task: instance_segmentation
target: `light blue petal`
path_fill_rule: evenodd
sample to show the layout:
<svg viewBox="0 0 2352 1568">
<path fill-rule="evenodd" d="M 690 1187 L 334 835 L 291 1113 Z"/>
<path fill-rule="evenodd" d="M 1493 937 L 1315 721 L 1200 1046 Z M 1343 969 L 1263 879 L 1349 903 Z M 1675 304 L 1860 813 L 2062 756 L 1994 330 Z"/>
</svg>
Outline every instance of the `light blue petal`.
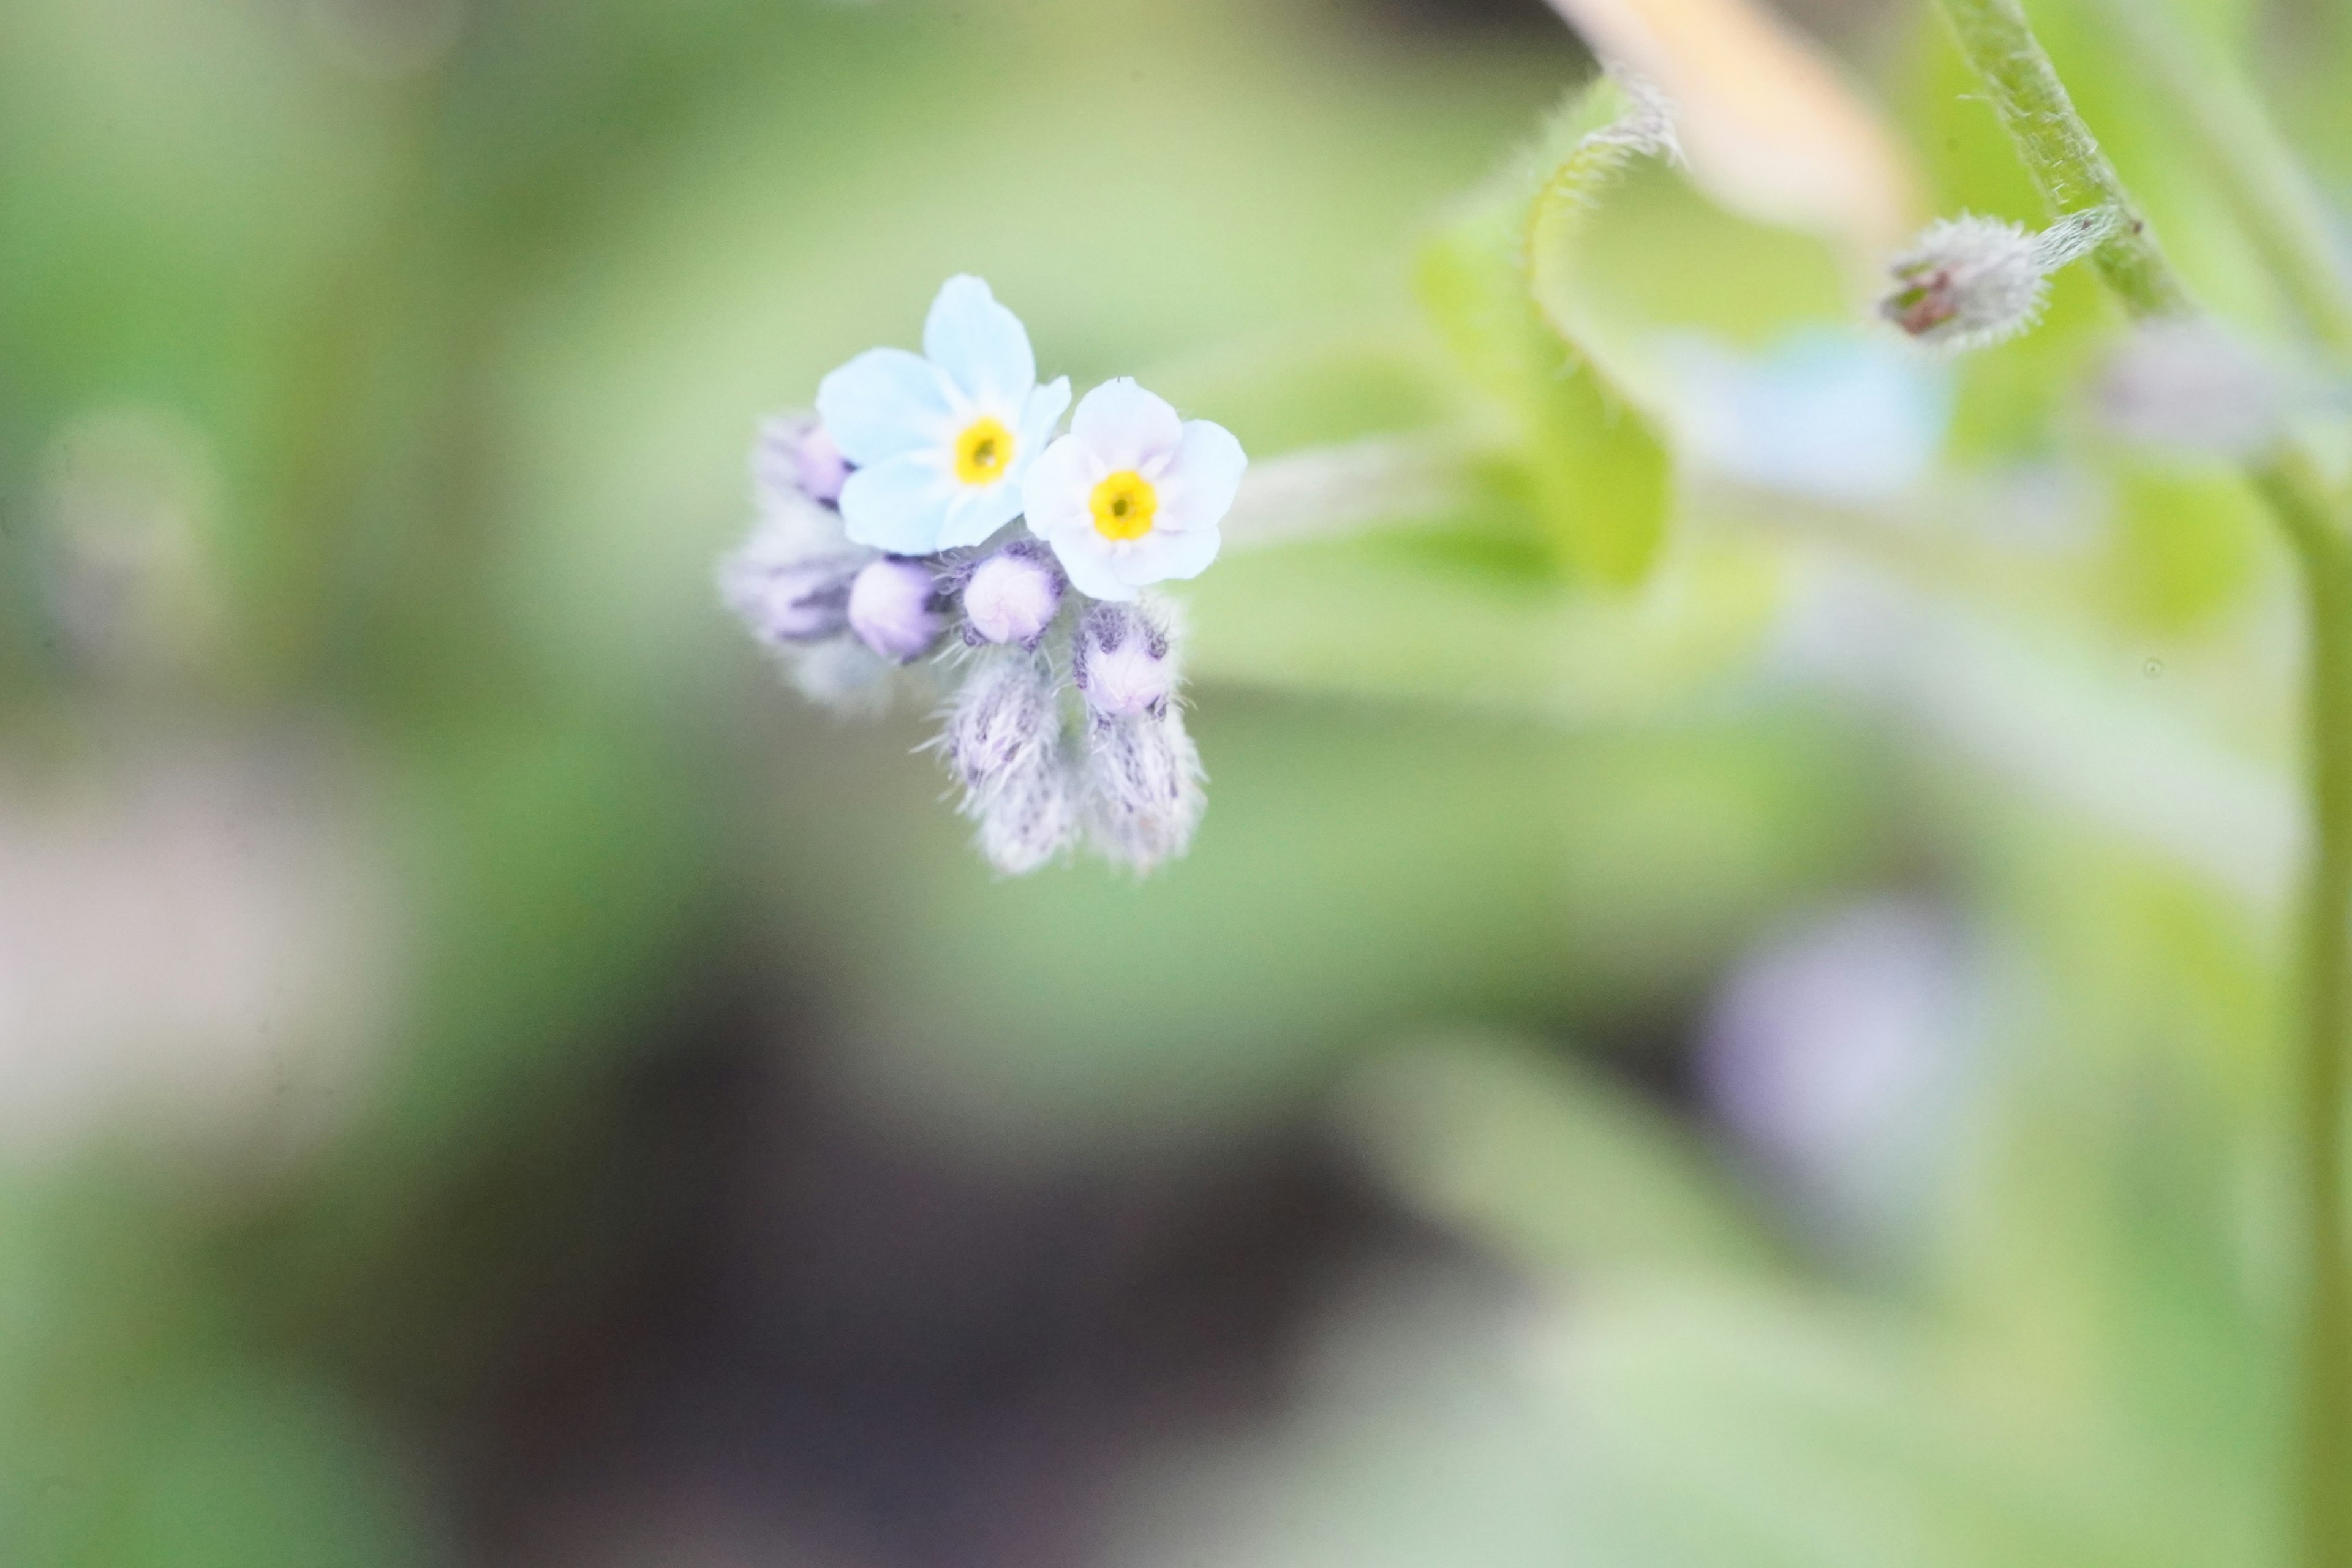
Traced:
<svg viewBox="0 0 2352 1568">
<path fill-rule="evenodd" d="M 1115 565 L 1126 581 L 1139 584 L 1196 577 L 1213 561 L 1221 546 L 1221 533 L 1214 526 L 1184 532 L 1156 531 Z"/>
<path fill-rule="evenodd" d="M 1033 390 L 1021 412 L 1017 435 L 1019 438 L 1014 471 L 1016 475 L 1027 468 L 1030 461 L 1046 448 L 1054 427 L 1069 405 L 1071 395 L 1069 379 L 1065 376 Z"/>
<path fill-rule="evenodd" d="M 882 463 L 919 447 L 944 445 L 952 417 L 948 393 L 937 370 L 920 356 L 901 349 L 878 348 L 867 351 L 823 377 L 817 393 L 816 407 L 825 428 L 847 460 L 863 467 Z"/>
<path fill-rule="evenodd" d="M 927 451 L 903 454 L 878 464 L 856 469 L 845 485 L 838 502 L 846 533 L 853 542 L 898 554 L 920 555 L 936 551 L 957 487 L 940 467 L 935 455 Z"/>
<path fill-rule="evenodd" d="M 1008 479 L 985 487 L 958 486 L 947 510 L 936 548 L 946 549 L 980 544 L 1023 510 L 1021 488 Z"/>
<path fill-rule="evenodd" d="M 1023 480 L 1024 507 L 1031 531 L 1049 541 L 1065 531 L 1091 528 L 1090 494 L 1102 474 L 1097 460 L 1085 444 L 1066 435 L 1047 446 L 1027 467 Z"/>
<path fill-rule="evenodd" d="M 1138 589 L 1117 574 L 1106 550 L 1101 547 L 1088 524 L 1085 529 L 1060 530 L 1049 540 L 1063 571 L 1076 589 L 1092 598 L 1118 602 L 1130 602 L 1138 596 Z"/>
<path fill-rule="evenodd" d="M 1248 460 L 1238 440 L 1222 426 L 1205 420 L 1185 422 L 1178 449 L 1159 480 L 1160 526 L 1173 534 L 1215 527 L 1230 510 Z"/>
<path fill-rule="evenodd" d="M 1071 432 L 1097 451 L 1110 471 L 1141 469 L 1155 458 L 1164 458 L 1175 449 L 1182 433 L 1177 413 L 1166 401 L 1142 388 L 1131 378 L 1118 378 L 1095 387 L 1081 400 L 1072 419 Z"/>
<path fill-rule="evenodd" d="M 941 288 L 927 317 L 923 339 L 926 356 L 974 404 L 992 408 L 1018 408 L 1035 383 L 1035 361 L 1024 327 L 1013 312 L 995 301 L 986 283 L 974 276 L 961 275 L 950 279 Z"/>
</svg>

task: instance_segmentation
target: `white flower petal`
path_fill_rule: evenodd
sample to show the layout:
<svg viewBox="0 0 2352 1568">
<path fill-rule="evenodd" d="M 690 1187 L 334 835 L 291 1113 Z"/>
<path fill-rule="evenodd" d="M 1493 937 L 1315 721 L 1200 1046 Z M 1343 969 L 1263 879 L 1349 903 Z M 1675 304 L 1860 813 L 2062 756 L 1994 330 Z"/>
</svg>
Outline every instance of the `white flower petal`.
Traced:
<svg viewBox="0 0 2352 1568">
<path fill-rule="evenodd" d="M 1013 471 L 1017 476 L 1048 446 L 1054 427 L 1069 405 L 1071 395 L 1069 379 L 1066 375 L 1033 390 L 1020 413 L 1017 430 L 1018 439 Z"/>
<path fill-rule="evenodd" d="M 906 453 L 850 474 L 838 502 L 846 533 L 856 542 L 901 555 L 926 555 L 940 548 L 939 538 L 948 521 L 949 506 L 958 489 L 943 469 L 938 453 L 929 450 Z"/>
<path fill-rule="evenodd" d="M 1177 533 L 1215 527 L 1231 509 L 1248 459 L 1237 439 L 1223 427 L 1206 420 L 1185 422 L 1178 449 L 1156 482 L 1159 506 L 1155 518 L 1158 530 Z"/>
<path fill-rule="evenodd" d="M 877 348 L 864 353 L 826 375 L 820 384 L 815 402 L 821 419 L 843 455 L 860 467 L 879 464 L 917 448 L 942 442 L 952 416 L 948 394 L 939 372 L 921 357 L 897 348 Z"/>
<path fill-rule="evenodd" d="M 947 509 L 944 522 L 937 537 L 936 549 L 948 549 L 980 544 L 1023 510 L 1022 488 L 1008 479 L 985 487 L 959 485 Z"/>
<path fill-rule="evenodd" d="M 959 274 L 943 284 L 928 314 L 923 337 L 925 354 L 974 405 L 1018 409 L 1036 382 L 1034 356 L 1024 328 L 1013 312 L 995 301 L 986 282 L 975 277 Z"/>
<path fill-rule="evenodd" d="M 1093 529 L 1090 500 L 1093 489 L 1107 471 L 1093 450 L 1075 436 L 1066 436 L 1051 443 L 1026 466 L 1022 487 L 1024 504 L 1031 531 L 1050 542 L 1066 531 Z"/>
<path fill-rule="evenodd" d="M 1085 524 L 1059 529 L 1048 538 L 1066 575 L 1079 592 L 1097 600 L 1132 601 L 1138 592 L 1116 569 L 1109 544 L 1094 531 L 1090 518 Z"/>
<path fill-rule="evenodd" d="M 1140 387 L 1132 378 L 1118 378 L 1097 386 L 1081 400 L 1072 418 L 1071 434 L 1097 451 L 1108 472 L 1140 469 L 1154 458 L 1163 458 L 1174 451 L 1183 430 L 1174 408 L 1164 400 Z"/>
<path fill-rule="evenodd" d="M 1126 583 L 1139 586 L 1170 580 L 1189 579 L 1199 575 L 1213 561 L 1221 546 L 1221 533 L 1213 525 L 1182 532 L 1157 530 L 1110 560 L 1111 570 Z"/>
</svg>

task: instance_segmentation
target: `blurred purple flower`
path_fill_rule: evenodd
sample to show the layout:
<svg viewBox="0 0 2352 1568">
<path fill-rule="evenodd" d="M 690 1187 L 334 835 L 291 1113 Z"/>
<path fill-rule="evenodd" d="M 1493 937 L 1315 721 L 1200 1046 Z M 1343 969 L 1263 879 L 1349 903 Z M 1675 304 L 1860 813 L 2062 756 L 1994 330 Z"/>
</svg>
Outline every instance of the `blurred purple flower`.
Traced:
<svg viewBox="0 0 2352 1568">
<path fill-rule="evenodd" d="M 1769 942 L 1749 954 L 1719 990 L 1704 1029 L 1697 1067 L 1706 1100 L 1739 1139 L 1790 1185 L 1799 1205 L 1834 1239 L 1871 1245 L 1890 1239 L 1931 1182 L 1949 1126 L 1970 1037 L 1971 967 L 1957 933 L 1939 910 L 1888 898 L 1846 908 Z"/>
</svg>

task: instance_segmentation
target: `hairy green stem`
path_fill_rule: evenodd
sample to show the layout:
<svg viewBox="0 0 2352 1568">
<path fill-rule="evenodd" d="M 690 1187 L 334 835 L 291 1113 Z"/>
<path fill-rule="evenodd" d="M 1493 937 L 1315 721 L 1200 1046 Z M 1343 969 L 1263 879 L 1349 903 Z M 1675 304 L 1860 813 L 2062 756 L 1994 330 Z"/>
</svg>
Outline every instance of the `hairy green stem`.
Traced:
<svg viewBox="0 0 2352 1568">
<path fill-rule="evenodd" d="M 2235 70 L 2200 58 L 2161 0 L 2102 0 L 2102 13 L 2168 100 L 2183 110 L 2210 176 L 2309 331 L 2338 354 L 2352 353 L 2352 283 L 2336 254 L 2325 202 L 2262 103 Z"/>
<path fill-rule="evenodd" d="M 2257 481 L 2294 538 L 2302 563 L 2309 620 L 2306 687 L 2307 784 L 2315 828 L 2303 911 L 2302 1116 L 2300 1162 L 2305 1212 L 2306 1290 L 2303 1352 L 2302 1535 L 2309 1568 L 2344 1568 L 2352 1563 L 2352 1266 L 2346 1245 L 2345 1018 L 2352 999 L 2352 948 L 2347 944 L 2347 910 L 2352 909 L 2352 559 L 2326 511 L 2310 508 L 2311 490 L 2283 468 L 2263 474 Z"/>
<path fill-rule="evenodd" d="M 2015 0 L 1945 0 L 1944 10 L 1967 57 L 1990 90 L 1994 108 L 2054 216 L 2103 206 L 2114 209 L 2119 218 L 2091 258 L 2112 289 L 2136 316 L 2186 315 L 2192 308 L 2150 229 L 2081 117 Z"/>
<path fill-rule="evenodd" d="M 2347 1007 L 2352 1005 L 2352 551 L 2336 505 L 2314 464 L 2292 448 L 2251 468 L 2249 478 L 2272 509 L 2297 559 L 2306 595 L 2305 752 L 2310 842 L 2301 922 L 2299 1175 L 2303 1200 L 2305 1289 L 2299 1373 L 2302 1400 L 2296 1504 L 2299 1542 L 2305 1568 L 2352 1568 L 2352 1270 L 2345 1238 L 2346 1137 L 2344 1121 Z M 2135 318 L 2184 315 L 2194 307 L 2118 176 L 2081 119 L 2016 0 L 1941 0 L 1961 47 L 1990 90 L 1996 111 L 2055 214 L 2109 205 L 2123 217 L 2093 258 L 2105 281 Z"/>
</svg>

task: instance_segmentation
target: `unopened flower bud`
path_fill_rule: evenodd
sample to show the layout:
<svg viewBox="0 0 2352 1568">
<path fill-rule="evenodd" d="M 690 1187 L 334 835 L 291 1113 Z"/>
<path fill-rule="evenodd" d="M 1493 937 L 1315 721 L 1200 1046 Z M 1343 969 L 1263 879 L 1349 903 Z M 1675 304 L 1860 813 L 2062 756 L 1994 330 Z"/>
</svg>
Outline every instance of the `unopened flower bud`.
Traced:
<svg viewBox="0 0 2352 1568">
<path fill-rule="evenodd" d="M 836 502 L 850 468 L 829 432 L 812 416 L 789 416 L 762 421 L 753 457 L 754 481 L 764 501 L 786 495 L 796 495 L 829 505 Z"/>
<path fill-rule="evenodd" d="M 971 568 L 961 591 L 967 643 L 1018 644 L 1033 651 L 1059 610 L 1065 582 L 1048 547 L 1036 540 L 1014 541 Z"/>
<path fill-rule="evenodd" d="M 730 558 L 721 564 L 720 589 L 723 600 L 759 640 L 772 647 L 824 639 L 846 630 L 850 585 L 861 564 L 857 556 L 835 556 L 780 563 L 761 561 L 747 552 Z"/>
<path fill-rule="evenodd" d="M 1164 612 L 1155 605 L 1106 602 L 1093 605 L 1080 622 L 1073 651 L 1073 679 L 1098 721 L 1166 712 L 1181 681 L 1171 627 Z"/>
<path fill-rule="evenodd" d="M 1045 661 L 1026 654 L 1005 652 L 977 660 L 950 701 L 946 728 L 940 741 L 950 773 L 975 800 L 1033 766 L 1038 757 L 1056 748 L 1062 726 L 1056 683 Z"/>
<path fill-rule="evenodd" d="M 1064 853 L 1075 840 L 1078 824 L 1076 787 L 1068 761 L 1057 744 L 1039 752 L 970 808 L 980 821 L 976 839 L 982 853 L 996 869 L 1008 875 L 1024 875 L 1038 869 Z"/>
<path fill-rule="evenodd" d="M 851 584 L 846 601 L 846 619 L 858 638 L 879 656 L 905 664 L 932 646 L 945 624 L 933 569 L 923 562 L 899 557 L 883 557 L 862 568 Z"/>
<path fill-rule="evenodd" d="M 810 430 L 801 442 L 797 454 L 798 475 L 803 489 L 814 499 L 828 503 L 836 502 L 851 468 L 830 434 L 820 425 Z"/>
<path fill-rule="evenodd" d="M 1086 821 L 1097 849 L 1108 858 L 1143 873 L 1184 853 L 1206 805 L 1199 755 L 1182 723 L 1180 711 L 1171 705 L 1164 712 L 1121 719 L 1090 727 L 1087 738 Z"/>
<path fill-rule="evenodd" d="M 2091 250 L 2115 222 L 2111 209 L 2100 208 L 2074 214 L 2038 234 L 2006 221 L 1970 215 L 1937 221 L 1922 233 L 1913 249 L 1890 264 L 1896 287 L 1881 301 L 1880 313 L 1922 344 L 1955 351 L 1988 346 L 2027 330 L 2037 321 L 2047 299 L 2046 275 Z"/>
</svg>

